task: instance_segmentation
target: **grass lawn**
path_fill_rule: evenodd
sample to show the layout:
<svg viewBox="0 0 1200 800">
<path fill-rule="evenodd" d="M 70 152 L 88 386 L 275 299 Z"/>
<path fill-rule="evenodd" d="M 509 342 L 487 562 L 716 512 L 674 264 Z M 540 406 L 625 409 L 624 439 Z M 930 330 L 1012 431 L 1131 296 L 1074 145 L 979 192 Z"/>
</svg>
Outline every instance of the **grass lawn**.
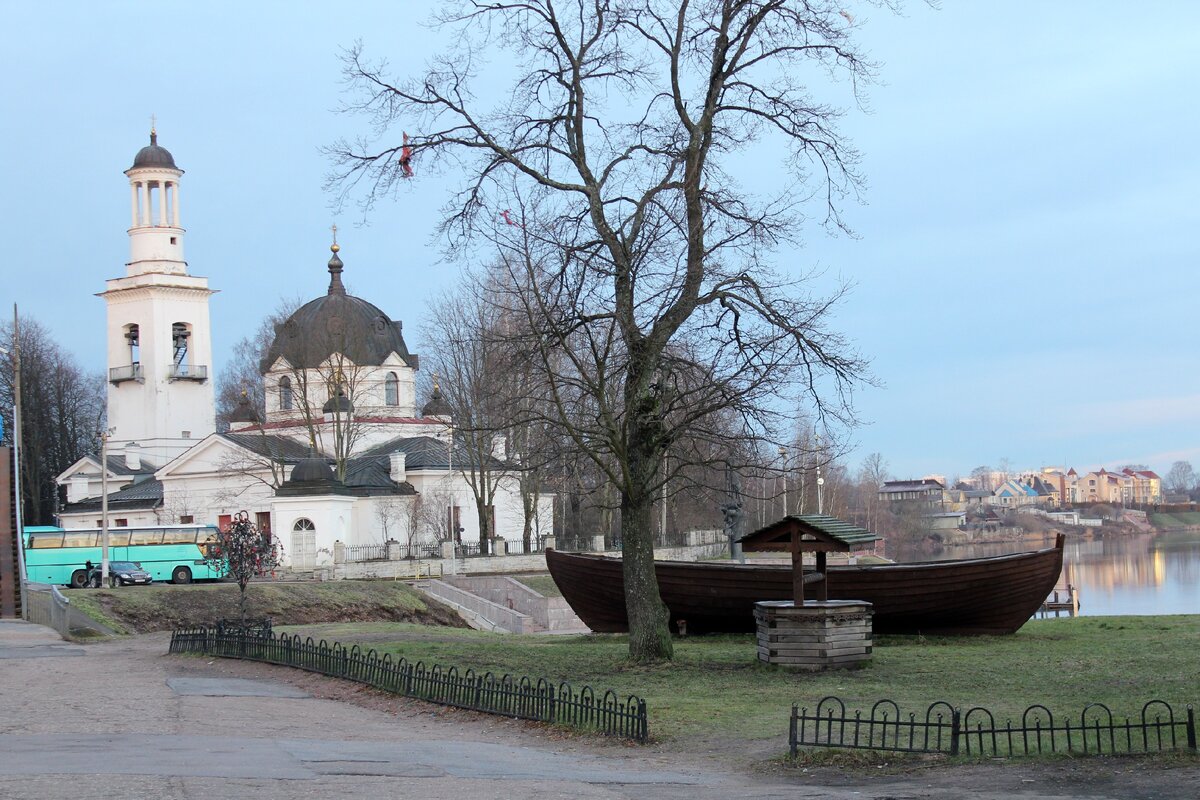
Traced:
<svg viewBox="0 0 1200 800">
<path fill-rule="evenodd" d="M 1136 716 L 1147 699 L 1164 699 L 1182 714 L 1185 704 L 1200 701 L 1196 677 L 1200 672 L 1200 616 L 1085 618 L 1033 621 L 1009 637 L 878 637 L 870 666 L 857 670 L 802 675 L 756 662 L 753 637 L 749 635 L 677 638 L 673 664 L 640 667 L 627 662 L 625 636 L 517 636 L 411 626 L 394 628 L 396 641 L 387 641 L 387 626 L 322 625 L 319 636 L 349 644 L 357 640 L 382 652 L 431 663 L 559 681 L 640 696 L 647 700 L 652 736 L 668 745 L 694 739 L 778 740 L 786 734 L 788 712 L 793 702 L 811 708 L 825 695 L 841 696 L 849 709 L 867 711 L 875 701 L 887 698 L 921 717 L 929 703 L 940 699 L 959 707 L 985 706 L 1002 722 L 1035 702 L 1076 719 L 1086 703 L 1105 702 L 1117 717 Z M 304 635 L 306 625 L 293 630 Z"/>
<path fill-rule="evenodd" d="M 562 597 L 561 591 L 555 583 L 552 577 L 548 575 L 534 575 L 530 576 L 522 575 L 520 576 L 514 576 L 516 580 L 545 597 Z"/>
<path fill-rule="evenodd" d="M 383 620 L 451 625 L 462 620 L 442 606 L 428 603 L 424 596 L 403 582 L 383 581 L 338 581 L 323 583 L 253 582 L 247 589 L 247 604 L 249 617 L 271 616 L 277 625 L 299 622 L 329 622 L 337 620 Z M 67 596 L 75 607 L 119 633 L 138 633 L 214 623 L 221 618 L 236 618 L 238 613 L 238 586 L 223 582 L 182 586 L 158 585 L 112 589 L 90 589 L 68 590 Z"/>
</svg>

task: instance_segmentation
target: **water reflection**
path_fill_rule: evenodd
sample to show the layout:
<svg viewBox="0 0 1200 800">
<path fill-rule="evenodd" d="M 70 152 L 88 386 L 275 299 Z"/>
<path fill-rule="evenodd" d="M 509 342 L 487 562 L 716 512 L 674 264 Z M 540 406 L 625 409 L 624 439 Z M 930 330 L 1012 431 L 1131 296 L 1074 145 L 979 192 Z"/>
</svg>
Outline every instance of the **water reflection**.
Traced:
<svg viewBox="0 0 1200 800">
<path fill-rule="evenodd" d="M 1064 557 L 1064 569 L 1058 586 L 1063 590 L 1068 583 L 1080 589 L 1081 615 L 1096 616 L 1119 615 L 1200 614 L 1200 530 L 1163 533 L 1147 533 L 1087 539 L 1068 536 Z M 1051 546 L 1052 539 L 1033 538 L 1015 541 L 926 548 L 896 548 L 893 558 L 903 561 L 960 559 L 1004 554 Z"/>
</svg>

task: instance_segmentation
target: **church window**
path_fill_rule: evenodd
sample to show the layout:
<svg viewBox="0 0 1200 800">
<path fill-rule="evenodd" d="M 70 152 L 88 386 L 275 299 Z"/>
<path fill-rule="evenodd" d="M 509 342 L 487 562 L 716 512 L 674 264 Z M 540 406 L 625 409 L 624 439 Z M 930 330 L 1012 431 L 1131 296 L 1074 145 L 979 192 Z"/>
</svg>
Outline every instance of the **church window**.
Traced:
<svg viewBox="0 0 1200 800">
<path fill-rule="evenodd" d="M 280 409 L 285 411 L 293 409 L 293 394 L 292 385 L 289 377 L 283 376 L 279 383 Z"/>
<path fill-rule="evenodd" d="M 313 522 L 306 518 L 300 518 L 294 523 L 293 530 L 296 531 L 308 531 L 315 530 L 315 526 Z"/>
<path fill-rule="evenodd" d="M 399 405 L 398 390 L 398 380 L 397 375 L 393 372 L 389 372 L 385 380 L 385 401 L 388 406 L 395 406 Z"/>
</svg>

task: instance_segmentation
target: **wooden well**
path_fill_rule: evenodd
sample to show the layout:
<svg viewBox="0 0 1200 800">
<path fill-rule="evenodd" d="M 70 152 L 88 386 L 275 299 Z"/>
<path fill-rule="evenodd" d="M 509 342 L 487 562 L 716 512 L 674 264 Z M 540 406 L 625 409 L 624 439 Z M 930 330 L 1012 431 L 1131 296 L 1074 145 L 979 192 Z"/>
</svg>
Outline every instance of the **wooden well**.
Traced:
<svg viewBox="0 0 1200 800">
<path fill-rule="evenodd" d="M 741 538 L 744 551 L 785 551 L 791 553 L 793 598 L 757 603 L 755 609 L 759 660 L 792 668 L 814 671 L 855 666 L 870 658 L 872 650 L 871 603 L 855 600 L 828 600 L 826 574 L 828 552 L 843 552 L 873 544 L 879 537 L 868 531 L 833 517 L 821 515 L 786 516 L 785 518 Z M 816 569 L 806 575 L 803 569 L 804 552 L 815 552 Z M 807 592 L 815 596 L 806 601 Z"/>
</svg>

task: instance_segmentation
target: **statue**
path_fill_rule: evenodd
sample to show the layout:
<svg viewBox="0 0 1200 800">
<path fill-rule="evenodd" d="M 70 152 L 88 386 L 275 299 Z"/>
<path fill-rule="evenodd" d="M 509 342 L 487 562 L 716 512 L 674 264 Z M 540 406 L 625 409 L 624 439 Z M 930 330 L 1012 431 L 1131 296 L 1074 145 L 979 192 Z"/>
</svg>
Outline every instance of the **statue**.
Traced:
<svg viewBox="0 0 1200 800">
<path fill-rule="evenodd" d="M 727 467 L 727 478 L 726 502 L 721 505 L 725 532 L 729 539 L 730 545 L 730 558 L 745 562 L 739 541 L 742 535 L 742 523 L 744 516 L 739 476 L 732 467 Z"/>
</svg>

